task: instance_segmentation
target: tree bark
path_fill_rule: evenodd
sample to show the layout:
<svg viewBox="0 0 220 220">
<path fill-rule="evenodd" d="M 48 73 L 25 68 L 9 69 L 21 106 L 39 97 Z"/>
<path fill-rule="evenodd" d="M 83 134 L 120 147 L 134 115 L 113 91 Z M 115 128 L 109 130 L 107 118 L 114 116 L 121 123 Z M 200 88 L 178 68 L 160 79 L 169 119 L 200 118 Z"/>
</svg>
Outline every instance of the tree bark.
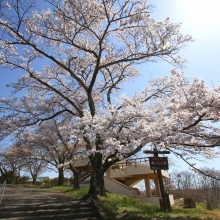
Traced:
<svg viewBox="0 0 220 220">
<path fill-rule="evenodd" d="M 74 189 L 79 189 L 80 188 L 79 183 L 79 173 L 81 172 L 79 172 L 75 169 L 71 163 L 70 164 L 70 168 L 74 175 Z"/>
<path fill-rule="evenodd" d="M 102 163 L 102 153 L 98 153 L 98 152 L 94 154 L 96 155 L 90 157 L 90 159 L 92 167 L 93 172 L 92 173 L 90 181 L 90 188 L 88 193 L 87 196 L 94 199 L 97 199 L 97 196 L 106 196 L 106 193 L 104 183 L 104 173 Z"/>
<path fill-rule="evenodd" d="M 33 179 L 32 184 L 35 185 L 36 185 L 37 175 L 33 175 L 32 177 Z"/>
<path fill-rule="evenodd" d="M 58 177 L 58 186 L 64 185 L 64 172 L 63 167 L 62 167 L 58 169 L 59 174 Z"/>
<path fill-rule="evenodd" d="M 79 173 L 81 173 L 74 170 L 73 172 L 74 174 L 74 189 L 79 189 L 80 188 L 79 183 Z"/>
<path fill-rule="evenodd" d="M 5 177 L 5 180 L 7 180 L 7 184 L 13 184 L 16 180 L 16 176 L 15 172 L 11 171 L 8 171 L 8 173 L 7 171 L 3 177 Z"/>
</svg>

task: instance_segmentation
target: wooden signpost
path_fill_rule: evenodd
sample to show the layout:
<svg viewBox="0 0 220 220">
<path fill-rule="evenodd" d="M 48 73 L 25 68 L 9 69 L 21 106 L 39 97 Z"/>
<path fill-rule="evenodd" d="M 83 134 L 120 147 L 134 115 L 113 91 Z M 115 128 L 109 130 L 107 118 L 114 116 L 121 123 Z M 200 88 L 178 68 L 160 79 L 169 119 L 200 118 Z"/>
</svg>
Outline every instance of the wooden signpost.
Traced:
<svg viewBox="0 0 220 220">
<path fill-rule="evenodd" d="M 143 151 L 143 153 L 148 154 L 154 154 L 154 157 L 149 157 L 150 167 L 153 170 L 157 170 L 158 177 L 160 188 L 160 189 L 162 200 L 163 207 L 161 207 L 166 213 L 168 210 L 171 211 L 171 208 L 169 204 L 168 205 L 168 200 L 165 191 L 164 186 L 161 169 L 166 170 L 168 170 L 168 161 L 167 157 L 158 157 L 158 154 L 170 154 L 170 152 L 168 151 L 157 151 L 157 150 L 155 147 L 153 151 L 149 151 L 147 150 Z"/>
<path fill-rule="evenodd" d="M 158 170 L 158 169 L 162 170 L 166 170 L 170 169 L 168 167 L 168 158 L 166 157 L 149 157 L 150 166 L 151 170 Z"/>
</svg>

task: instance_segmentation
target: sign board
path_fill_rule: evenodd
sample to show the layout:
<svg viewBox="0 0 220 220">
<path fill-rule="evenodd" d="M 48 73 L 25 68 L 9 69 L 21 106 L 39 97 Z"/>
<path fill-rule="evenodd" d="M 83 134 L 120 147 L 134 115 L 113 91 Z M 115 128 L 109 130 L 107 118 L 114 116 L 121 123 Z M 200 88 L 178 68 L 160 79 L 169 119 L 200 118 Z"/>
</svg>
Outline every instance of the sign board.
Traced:
<svg viewBox="0 0 220 220">
<path fill-rule="evenodd" d="M 151 170 L 158 170 L 158 169 L 166 170 L 170 169 L 168 167 L 168 158 L 166 157 L 149 157 L 150 166 Z"/>
</svg>

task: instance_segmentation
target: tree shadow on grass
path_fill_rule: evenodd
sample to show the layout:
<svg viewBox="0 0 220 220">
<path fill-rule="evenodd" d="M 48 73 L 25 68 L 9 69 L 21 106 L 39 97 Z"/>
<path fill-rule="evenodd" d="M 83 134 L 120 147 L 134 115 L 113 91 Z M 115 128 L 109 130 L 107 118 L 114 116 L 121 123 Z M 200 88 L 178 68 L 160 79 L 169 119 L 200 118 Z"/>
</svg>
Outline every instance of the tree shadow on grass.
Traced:
<svg viewBox="0 0 220 220">
<path fill-rule="evenodd" d="M 137 212 L 128 212 L 130 213 L 126 213 L 119 215 L 118 215 L 113 219 L 112 217 L 112 220 L 128 220 L 132 219 L 143 220 L 204 220 L 204 218 L 192 217 L 188 216 L 184 217 L 183 216 L 171 217 L 169 216 L 165 217 L 161 215 L 161 217 L 157 217 L 153 215 L 150 217 L 143 216 L 141 213 Z M 211 218 L 206 218 L 209 219 L 211 220 Z M 111 219 L 110 217 L 109 220 Z"/>
</svg>

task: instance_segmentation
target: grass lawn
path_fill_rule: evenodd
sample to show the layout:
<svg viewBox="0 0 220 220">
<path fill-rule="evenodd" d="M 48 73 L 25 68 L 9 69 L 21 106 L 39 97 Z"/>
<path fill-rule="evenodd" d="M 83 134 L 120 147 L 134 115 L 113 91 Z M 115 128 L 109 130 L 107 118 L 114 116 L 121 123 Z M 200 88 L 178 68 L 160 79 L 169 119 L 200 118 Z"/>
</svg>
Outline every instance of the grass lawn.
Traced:
<svg viewBox="0 0 220 220">
<path fill-rule="evenodd" d="M 175 199 L 175 203 L 172 207 L 172 213 L 167 213 L 161 212 L 159 206 L 154 205 L 140 201 L 136 199 L 121 195 L 111 193 L 107 193 L 107 197 L 100 197 L 97 202 L 103 213 L 104 212 L 108 220 L 151 220 L 168 219 L 173 220 L 171 219 L 180 220 L 201 220 L 199 219 L 208 220 L 220 220 L 220 209 L 216 209 L 212 211 L 206 211 L 205 204 L 201 203 L 197 203 L 197 207 L 190 209 L 183 209 L 183 202 Z M 84 188 L 77 190 L 73 190 L 72 187 L 64 186 L 59 187 L 57 186 L 50 189 L 58 191 L 72 195 L 76 198 L 81 199 L 87 192 L 89 188 Z"/>
</svg>

